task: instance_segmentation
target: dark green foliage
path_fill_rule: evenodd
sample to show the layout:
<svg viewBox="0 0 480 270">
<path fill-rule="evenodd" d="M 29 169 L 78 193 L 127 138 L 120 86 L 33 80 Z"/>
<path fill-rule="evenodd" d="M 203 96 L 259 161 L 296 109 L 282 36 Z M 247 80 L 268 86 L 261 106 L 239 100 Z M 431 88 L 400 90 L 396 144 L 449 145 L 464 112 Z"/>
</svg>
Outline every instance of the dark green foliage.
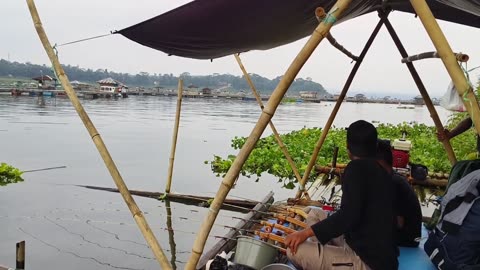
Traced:
<svg viewBox="0 0 480 270">
<path fill-rule="evenodd" d="M 63 67 L 70 80 L 76 80 L 87 83 L 94 83 L 99 80 L 110 77 L 119 81 L 131 87 L 133 86 L 152 87 L 158 86 L 165 87 L 177 87 L 179 77 L 169 74 L 150 74 L 147 72 L 141 72 L 135 75 L 113 72 L 106 69 L 100 69 L 94 70 L 81 68 L 77 66 L 67 65 Z M 244 77 L 236 76 L 228 74 L 217 74 L 202 76 L 195 76 L 185 72 L 180 75 L 184 80 L 185 87 L 192 85 L 202 88 L 206 87 L 214 89 L 222 87 L 227 87 L 234 90 L 245 90 L 248 94 L 250 89 Z M 27 63 L 10 62 L 0 58 L 0 77 L 10 76 L 28 78 L 38 77 L 42 74 L 54 77 L 53 71 L 50 66 Z M 303 91 L 317 91 L 319 95 L 328 94 L 321 84 L 314 82 L 310 79 L 297 78 L 289 89 L 289 93 Z M 271 93 L 281 79 L 281 76 L 271 80 L 256 74 L 251 74 L 251 78 L 259 92 L 263 94 L 267 94 Z"/>
<path fill-rule="evenodd" d="M 0 186 L 4 186 L 8 184 L 14 183 L 21 182 L 24 180 L 21 176 L 23 172 L 22 172 L 18 169 L 5 163 L 0 163 Z"/>
<path fill-rule="evenodd" d="M 377 128 L 379 134 L 379 138 L 392 140 L 401 138 L 403 130 L 407 132 L 407 138 L 413 142 L 413 148 L 410 153 L 411 157 L 411 162 L 426 165 L 430 171 L 441 172 L 449 172 L 451 167 L 441 143 L 437 141 L 434 127 L 430 127 L 423 124 L 411 123 L 413 124 L 403 123 L 398 125 L 386 124 L 379 124 Z M 280 182 L 284 183 L 284 188 L 294 188 L 296 180 L 292 170 L 272 135 L 264 138 L 260 139 L 243 168 L 241 174 L 248 177 L 254 176 L 258 179 L 263 173 L 268 173 L 278 177 Z M 321 133 L 321 128 L 304 128 L 281 136 L 300 172 L 303 175 L 315 145 Z M 332 128 L 329 133 L 317 159 L 316 164 L 325 165 L 332 161 L 334 146 L 339 146 L 338 163 L 345 163 L 349 161 L 346 149 L 346 131 L 342 128 Z M 473 132 L 468 132 L 454 138 L 451 142 L 458 159 L 471 159 L 476 150 L 476 140 Z M 211 164 L 213 172 L 220 176 L 226 173 L 235 158 L 233 154 L 224 159 L 215 155 L 213 160 L 207 163 Z M 235 137 L 232 141 L 232 148 L 239 150 L 246 141 L 245 137 Z"/>
</svg>

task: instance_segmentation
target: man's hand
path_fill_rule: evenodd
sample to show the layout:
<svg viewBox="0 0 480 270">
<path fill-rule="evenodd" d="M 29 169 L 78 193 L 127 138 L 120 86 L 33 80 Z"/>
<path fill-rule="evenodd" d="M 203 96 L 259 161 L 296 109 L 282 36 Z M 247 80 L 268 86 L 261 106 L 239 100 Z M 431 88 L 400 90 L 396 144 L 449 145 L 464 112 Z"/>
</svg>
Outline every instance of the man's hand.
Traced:
<svg viewBox="0 0 480 270">
<path fill-rule="evenodd" d="M 311 236 L 314 236 L 313 230 L 309 227 L 305 229 L 288 235 L 285 239 L 285 245 L 290 249 L 293 254 L 296 254 L 298 246 Z"/>
<path fill-rule="evenodd" d="M 436 132 L 437 138 L 440 142 L 444 141 L 446 138 L 447 140 L 451 139 L 451 134 L 449 130 L 448 129 L 444 129 L 443 132 Z"/>
</svg>

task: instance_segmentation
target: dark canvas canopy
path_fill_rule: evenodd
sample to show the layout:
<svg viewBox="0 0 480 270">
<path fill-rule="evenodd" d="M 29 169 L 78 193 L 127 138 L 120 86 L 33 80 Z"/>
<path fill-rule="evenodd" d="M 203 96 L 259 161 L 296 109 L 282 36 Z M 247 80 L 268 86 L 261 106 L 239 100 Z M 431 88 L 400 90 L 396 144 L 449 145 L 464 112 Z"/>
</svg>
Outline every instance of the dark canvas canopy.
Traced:
<svg viewBox="0 0 480 270">
<path fill-rule="evenodd" d="M 171 55 L 200 59 L 211 59 L 251 50 L 264 50 L 292 42 L 311 34 L 318 23 L 314 15 L 316 7 L 322 7 L 327 11 L 335 4 L 335 0 L 196 0 L 185 5 L 138 24 L 119 31 L 119 33 L 132 40 L 141 44 L 164 52 Z M 480 0 L 427 0 L 430 7 L 436 18 L 475 27 L 480 27 Z M 340 21 L 351 19 L 367 13 L 376 11 L 381 6 L 382 0 L 354 0 Z M 387 2 L 391 9 L 413 13 L 410 1 L 392 0 Z"/>
</svg>

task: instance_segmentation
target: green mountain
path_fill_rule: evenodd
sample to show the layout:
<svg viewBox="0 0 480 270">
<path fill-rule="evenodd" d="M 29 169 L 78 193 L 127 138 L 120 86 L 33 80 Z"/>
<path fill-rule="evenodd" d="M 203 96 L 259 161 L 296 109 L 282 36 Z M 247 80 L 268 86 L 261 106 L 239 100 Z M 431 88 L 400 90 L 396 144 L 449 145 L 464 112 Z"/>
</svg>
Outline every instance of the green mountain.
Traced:
<svg viewBox="0 0 480 270">
<path fill-rule="evenodd" d="M 110 71 L 106 69 L 98 69 L 96 70 L 81 68 L 77 66 L 65 65 L 64 69 L 70 80 L 76 80 L 87 83 L 94 83 L 99 80 L 110 77 L 123 83 L 130 87 L 176 87 L 179 77 L 169 74 L 150 74 L 146 72 L 141 72 L 135 75 Z M 225 88 L 236 91 L 244 90 L 249 91 L 249 87 L 244 77 L 236 76 L 229 74 L 218 74 L 199 76 L 185 72 L 180 75 L 184 80 L 184 85 L 199 88 L 207 87 L 212 89 Z M 31 78 L 40 76 L 40 74 L 54 76 L 53 70 L 49 66 L 26 63 L 11 62 L 0 58 L 0 77 Z M 288 92 L 291 94 L 297 94 L 301 91 L 313 91 L 318 92 L 318 95 L 327 95 L 328 93 L 321 84 L 313 81 L 309 78 L 303 79 L 298 77 L 291 86 Z M 281 77 L 274 78 L 273 80 L 263 77 L 257 74 L 251 74 L 252 80 L 259 92 L 263 94 L 268 94 L 272 92 L 279 82 Z"/>
</svg>

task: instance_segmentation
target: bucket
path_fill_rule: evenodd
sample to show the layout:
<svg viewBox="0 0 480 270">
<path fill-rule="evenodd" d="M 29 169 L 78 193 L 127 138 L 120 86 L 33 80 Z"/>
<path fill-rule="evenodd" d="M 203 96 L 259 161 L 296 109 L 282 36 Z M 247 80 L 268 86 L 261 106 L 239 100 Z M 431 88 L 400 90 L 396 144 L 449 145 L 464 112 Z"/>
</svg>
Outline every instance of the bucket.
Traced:
<svg viewBox="0 0 480 270">
<path fill-rule="evenodd" d="M 260 270 L 296 270 L 296 269 L 290 266 L 285 264 L 275 263 L 276 264 L 271 264 L 264 267 Z"/>
<path fill-rule="evenodd" d="M 277 248 L 265 242 L 251 237 L 243 236 L 239 236 L 237 239 L 237 245 L 234 259 L 234 263 L 238 264 L 245 265 L 258 270 L 274 262 L 277 256 L 278 252 Z"/>
</svg>

